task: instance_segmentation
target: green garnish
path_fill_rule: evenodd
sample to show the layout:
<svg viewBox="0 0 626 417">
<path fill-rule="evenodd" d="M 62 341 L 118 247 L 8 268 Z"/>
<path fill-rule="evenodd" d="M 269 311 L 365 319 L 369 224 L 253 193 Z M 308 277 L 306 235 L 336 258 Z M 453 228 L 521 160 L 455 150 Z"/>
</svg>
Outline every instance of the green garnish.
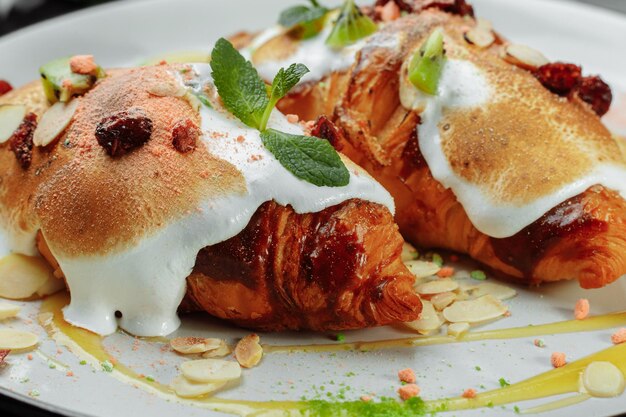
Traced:
<svg viewBox="0 0 626 417">
<path fill-rule="evenodd" d="M 517 405 L 513 407 L 513 408 L 515 412 L 515 413 L 519 414 L 520 413 L 520 409 Z"/>
<path fill-rule="evenodd" d="M 370 35 L 378 30 L 378 27 L 374 21 L 367 16 L 363 14 L 359 7 L 355 4 L 354 0 L 346 0 L 341 9 L 340 13 L 326 42 L 327 45 L 334 48 L 342 48 Z"/>
<path fill-rule="evenodd" d="M 43 88 L 46 97 L 50 103 L 54 103 L 58 101 L 67 102 L 74 96 L 83 94 L 92 88 L 97 79 L 106 76 L 101 67 L 97 67 L 96 75 L 75 74 L 70 67 L 70 58 L 66 57 L 51 61 L 41 66 L 39 70 Z"/>
<path fill-rule="evenodd" d="M 479 366 L 475 366 L 475 370 L 477 371 L 481 371 L 483 369 Z"/>
<path fill-rule="evenodd" d="M 291 7 L 282 12 L 279 18 L 279 24 L 287 28 L 294 28 L 298 27 L 302 30 L 301 37 L 306 39 L 316 35 L 323 29 L 327 12 L 330 10 L 320 5 L 316 0 L 310 0 L 311 4 L 311 7 L 301 5 Z"/>
<path fill-rule="evenodd" d="M 78 363 L 81 365 L 86 365 L 87 363 L 87 361 L 86 360 L 82 360 Z"/>
<path fill-rule="evenodd" d="M 510 383 L 503 378 L 500 378 L 499 381 L 500 387 L 503 387 L 510 386 Z"/>
<path fill-rule="evenodd" d="M 54 363 L 50 362 L 48 364 L 49 369 L 55 369 L 56 367 L 56 365 Z"/>
<path fill-rule="evenodd" d="M 212 52 L 211 66 L 214 82 L 225 107 L 245 124 L 261 131 L 261 138 L 265 146 L 287 170 L 297 177 L 318 186 L 346 186 L 349 181 L 349 173 L 340 157 L 327 140 L 313 137 L 290 134 L 267 128 L 267 124 L 272 111 L 278 101 L 288 93 L 309 70 L 303 64 L 295 64 L 286 69 L 282 68 L 275 77 L 272 86 L 268 89 L 254 67 L 226 40 L 222 38 L 216 44 Z"/>
<path fill-rule="evenodd" d="M 486 280 L 487 278 L 487 277 L 484 271 L 480 270 L 475 270 L 470 273 L 470 277 L 473 279 L 478 280 Z"/>
<path fill-rule="evenodd" d="M 342 333 L 338 333 L 335 338 L 336 341 L 340 342 L 344 342 L 345 340 L 345 335 Z"/>
<path fill-rule="evenodd" d="M 112 372 L 114 368 L 114 365 L 108 360 L 104 360 L 106 361 L 101 362 L 101 366 L 103 371 L 108 372 Z"/>
<path fill-rule="evenodd" d="M 261 132 L 261 137 L 265 146 L 279 161 L 284 167 L 297 177 L 318 186 L 346 186 L 349 182 L 349 173 L 340 157 L 328 141 L 314 137 L 290 134 L 271 129 Z"/>
<path fill-rule="evenodd" d="M 443 265 L 443 259 L 440 254 L 434 253 L 432 256 L 432 262 L 436 264 L 437 266 L 442 267 Z"/>
<path fill-rule="evenodd" d="M 408 74 L 409 80 L 415 87 L 428 94 L 436 95 L 438 86 L 445 60 L 445 51 L 442 31 L 437 28 L 429 37 L 413 57 L 409 65 Z"/>
<path fill-rule="evenodd" d="M 205 106 L 209 108 L 212 108 L 212 106 L 210 102 L 208 97 L 203 93 L 193 93 L 196 98 Z"/>
<path fill-rule="evenodd" d="M 146 380 L 149 382 L 154 382 L 155 380 L 154 378 L 150 376 L 146 376 Z"/>
<path fill-rule="evenodd" d="M 309 72 L 309 70 L 304 64 L 292 64 L 287 69 L 281 68 L 275 77 L 272 84 L 270 92 L 269 103 L 264 112 L 259 130 L 264 131 L 267 127 L 267 123 L 269 119 L 271 112 L 278 102 L 281 99 L 300 81 L 303 76 Z"/>
</svg>

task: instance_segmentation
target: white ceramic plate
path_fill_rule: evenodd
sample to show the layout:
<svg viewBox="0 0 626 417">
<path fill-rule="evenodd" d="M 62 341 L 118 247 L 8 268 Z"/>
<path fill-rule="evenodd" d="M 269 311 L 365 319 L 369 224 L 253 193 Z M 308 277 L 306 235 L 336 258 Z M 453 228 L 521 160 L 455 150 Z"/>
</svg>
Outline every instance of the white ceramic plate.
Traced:
<svg viewBox="0 0 626 417">
<path fill-rule="evenodd" d="M 333 354 L 275 354 L 266 356 L 260 366 L 245 373 L 243 384 L 219 395 L 224 398 L 256 400 L 296 400 L 303 396 L 314 399 L 321 385 L 336 393 L 341 383 L 351 387 L 346 393 L 346 399 L 356 399 L 365 394 L 394 397 L 398 384 L 396 373 L 400 368 L 415 368 L 424 399 L 458 396 L 466 387 L 497 389 L 501 377 L 513 383 L 551 369 L 550 356 L 551 351 L 564 351 L 572 361 L 610 346 L 610 336 L 614 329 L 593 332 L 542 337 L 548 346 L 543 349 L 533 347 L 532 338 L 444 345 L 409 349 L 384 350 L 366 353 L 348 352 Z M 206 50 L 217 37 L 240 30 L 260 29 L 274 22 L 278 12 L 293 2 L 282 0 L 266 0 L 262 3 L 251 0 L 176 0 L 122 2 L 93 8 L 23 30 L 0 39 L 0 77 L 19 85 L 36 77 L 39 65 L 55 57 L 80 53 L 94 53 L 99 63 L 107 67 L 133 65 L 148 57 L 165 52 L 188 50 Z M 39 334 L 43 342 L 31 361 L 24 355 L 12 355 L 9 366 L 0 373 L 0 392 L 69 415 L 108 416 L 203 416 L 222 415 L 213 411 L 166 400 L 121 382 L 102 371 L 79 365 L 79 359 L 47 338 L 36 320 L 39 303 L 24 303 L 20 318 L 0 323 L 0 327 L 25 328 Z M 600 73 L 614 88 L 617 103 L 605 120 L 612 129 L 626 133 L 626 121 L 620 119 L 626 112 L 626 55 L 622 54 L 626 36 L 626 18 L 596 9 L 557 1 L 475 0 L 476 13 L 493 21 L 495 27 L 509 38 L 538 47 L 550 58 L 583 64 L 586 73 Z M 485 329 L 523 326 L 571 319 L 574 302 L 582 296 L 590 299 L 593 315 L 622 310 L 626 307 L 626 281 L 622 280 L 604 289 L 584 292 L 573 283 L 550 285 L 532 291 L 519 288 L 520 295 L 509 302 L 512 317 L 487 325 Z M 176 355 L 161 352 L 158 346 L 143 344 L 139 350 L 131 349 L 133 339 L 126 336 L 116 335 L 106 340 L 107 348 L 135 370 L 167 384 L 176 373 L 175 366 L 181 360 Z M 549 412 L 544 416 L 607 416 L 626 412 L 626 397 L 611 399 L 592 399 L 568 409 Z M 248 333 L 201 316 L 187 317 L 178 334 L 217 336 L 232 340 Z M 276 344 L 330 343 L 328 335 L 300 333 L 262 335 L 263 342 Z M 391 327 L 345 333 L 348 341 L 371 340 L 411 336 L 406 332 Z M 453 414 L 465 416 L 513 415 L 513 405 L 524 409 L 549 401 L 539 400 Z M 49 367 L 50 357 L 64 366 Z M 69 368 L 75 376 L 65 376 Z"/>
</svg>

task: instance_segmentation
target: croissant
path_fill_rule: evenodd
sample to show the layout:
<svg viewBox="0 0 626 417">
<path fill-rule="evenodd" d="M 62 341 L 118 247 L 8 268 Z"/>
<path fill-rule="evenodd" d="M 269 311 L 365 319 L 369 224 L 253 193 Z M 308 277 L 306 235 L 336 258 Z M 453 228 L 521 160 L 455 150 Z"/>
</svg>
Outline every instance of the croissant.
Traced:
<svg viewBox="0 0 626 417">
<path fill-rule="evenodd" d="M 179 323 L 175 312 L 186 294 L 184 309 L 199 309 L 249 328 L 269 330 L 294 329 L 349 329 L 415 320 L 421 311 L 421 302 L 413 289 L 414 277 L 400 260 L 403 241 L 393 220 L 391 196 L 366 173 L 343 157 L 351 176 L 347 187 L 318 187 L 295 178 L 259 145 L 259 133 L 238 122 L 221 108 L 204 66 L 159 66 L 110 71 L 83 95 L 50 107 L 39 82 L 0 96 L 0 105 L 23 111 L 26 115 L 10 138 L 0 145 L 0 224 L 14 251 L 33 256 L 44 256 L 69 285 L 72 303 L 63 311 L 68 322 L 104 335 L 112 332 L 119 326 L 136 335 L 163 335 L 175 330 Z M 297 131 L 281 114 L 273 114 L 270 123 Z M 212 106 L 204 106 L 190 95 L 204 93 Z"/>
<path fill-rule="evenodd" d="M 487 22 L 473 19 L 473 9 L 463 1 L 424 2 L 395 2 L 413 12 L 383 24 L 379 31 L 359 43 L 351 66 L 312 78 L 280 103 L 282 112 L 317 122 L 313 132 L 329 139 L 334 146 L 364 168 L 392 194 L 397 206 L 395 218 L 404 237 L 418 246 L 442 248 L 466 253 L 503 277 L 531 284 L 576 278 L 583 288 L 598 288 L 607 285 L 626 273 L 626 172 L 620 146 L 597 117 L 606 112 L 611 100 L 610 88 L 598 77 L 583 77 L 575 64 L 549 63 L 538 52 L 513 45 L 494 32 Z M 407 73 L 411 58 L 437 28 L 442 29 L 447 59 L 437 95 L 428 97 L 409 83 Z M 292 42 L 288 50 L 300 49 L 299 42 L 287 31 L 264 44 L 254 46 L 253 59 L 258 67 L 279 58 L 268 45 Z M 378 6 L 394 2 L 378 1 Z"/>
</svg>

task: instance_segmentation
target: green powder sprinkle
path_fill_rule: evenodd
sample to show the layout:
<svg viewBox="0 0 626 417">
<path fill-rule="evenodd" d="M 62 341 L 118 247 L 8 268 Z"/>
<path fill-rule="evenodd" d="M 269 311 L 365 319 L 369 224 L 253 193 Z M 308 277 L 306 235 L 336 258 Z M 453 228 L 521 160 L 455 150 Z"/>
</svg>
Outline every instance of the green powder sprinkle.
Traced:
<svg viewBox="0 0 626 417">
<path fill-rule="evenodd" d="M 499 381 L 500 387 L 503 387 L 510 386 L 510 383 L 503 378 L 500 378 Z"/>
<path fill-rule="evenodd" d="M 305 405 L 305 409 L 301 410 L 301 414 L 310 417 L 333 417 L 337 416 L 348 417 L 415 417 L 427 415 L 427 410 L 422 398 L 415 397 L 403 402 L 399 402 L 391 398 L 384 397 L 377 401 L 371 401 L 367 402 L 361 401 L 337 402 L 331 402 L 319 400 L 308 401 Z"/>
<path fill-rule="evenodd" d="M 514 410 L 516 414 L 517 412 L 519 415 L 520 411 L 520 408 L 518 406 L 514 406 Z"/>
<path fill-rule="evenodd" d="M 437 266 L 442 267 L 443 265 L 443 259 L 439 254 L 435 253 L 432 256 L 432 262 L 436 264 Z"/>
<path fill-rule="evenodd" d="M 34 389 L 32 390 L 27 394 L 32 397 L 36 397 L 40 396 L 40 394 L 38 390 Z"/>
<path fill-rule="evenodd" d="M 484 271 L 480 270 L 475 270 L 470 273 L 471 278 L 477 280 L 486 280 L 487 278 L 487 277 Z"/>
<path fill-rule="evenodd" d="M 339 342 L 344 342 L 345 340 L 345 335 L 342 333 L 340 333 L 336 335 L 335 340 Z"/>
<path fill-rule="evenodd" d="M 114 365 L 108 360 L 104 360 L 106 361 L 101 362 L 101 366 L 103 371 L 108 372 L 112 372 L 114 368 Z"/>
<path fill-rule="evenodd" d="M 51 369 L 55 369 L 56 367 L 56 365 L 54 363 L 50 362 L 49 361 L 48 366 Z"/>
<path fill-rule="evenodd" d="M 87 363 L 87 361 L 86 360 L 82 360 L 78 363 L 81 365 L 86 365 Z"/>
<path fill-rule="evenodd" d="M 477 371 L 481 371 L 483 369 L 479 366 L 475 366 L 475 370 Z"/>
<path fill-rule="evenodd" d="M 151 376 L 146 376 L 146 380 L 149 382 L 153 382 L 156 380 Z"/>
</svg>

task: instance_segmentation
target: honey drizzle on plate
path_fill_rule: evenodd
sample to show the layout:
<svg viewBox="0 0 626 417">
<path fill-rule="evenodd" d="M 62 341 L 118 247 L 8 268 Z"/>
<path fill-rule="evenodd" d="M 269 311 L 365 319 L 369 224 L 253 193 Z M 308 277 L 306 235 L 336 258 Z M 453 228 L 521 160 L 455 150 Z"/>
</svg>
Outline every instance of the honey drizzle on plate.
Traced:
<svg viewBox="0 0 626 417">
<path fill-rule="evenodd" d="M 434 411 L 453 411 L 501 405 L 571 393 L 580 393 L 580 375 L 588 364 L 595 361 L 607 361 L 612 363 L 626 375 L 626 344 L 618 344 L 561 367 L 499 389 L 483 392 L 470 399 L 461 397 L 426 401 L 427 409 Z M 468 333 L 458 339 L 445 336 L 424 337 L 379 341 L 326 345 L 264 346 L 267 351 L 274 353 L 299 351 L 306 352 L 321 352 L 356 349 L 370 350 L 400 347 L 409 347 L 470 341 L 527 337 L 551 334 L 598 330 L 626 325 L 626 311 L 588 318 L 581 321 L 568 321 L 517 328 Z M 185 399 L 177 397 L 169 387 L 158 382 L 149 382 L 123 364 L 117 362 L 112 374 L 119 379 L 170 400 L 243 416 L 259 416 L 277 410 L 284 411 L 290 415 L 299 415 L 308 408 L 306 401 L 257 401 L 229 400 L 214 398 Z M 61 293 L 44 300 L 41 307 L 42 324 L 53 339 L 96 367 L 113 357 L 104 349 L 101 336 L 71 325 L 63 319 L 62 309 L 68 302 L 68 295 Z M 541 412 L 563 407 L 586 400 L 590 396 L 583 394 L 573 396 L 530 409 L 526 412 Z"/>
</svg>

